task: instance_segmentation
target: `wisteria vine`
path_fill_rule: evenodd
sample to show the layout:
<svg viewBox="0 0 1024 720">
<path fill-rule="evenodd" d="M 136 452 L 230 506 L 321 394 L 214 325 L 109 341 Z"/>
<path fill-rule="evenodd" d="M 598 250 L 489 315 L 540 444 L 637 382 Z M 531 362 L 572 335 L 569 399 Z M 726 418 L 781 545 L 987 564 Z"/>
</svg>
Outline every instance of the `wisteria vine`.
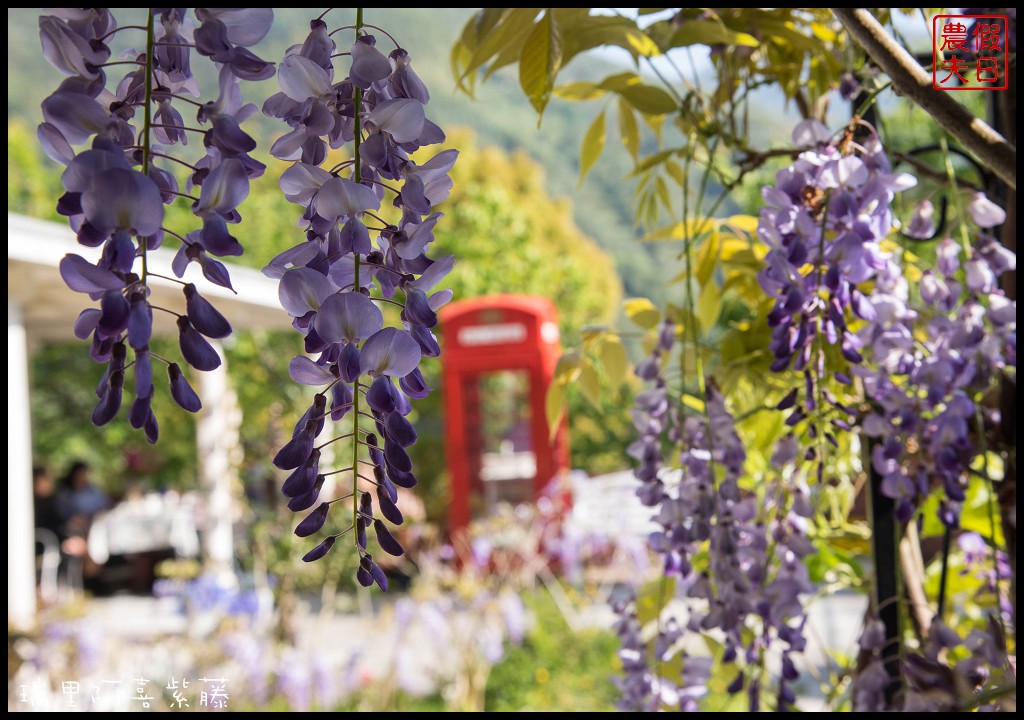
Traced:
<svg viewBox="0 0 1024 720">
<path fill-rule="evenodd" d="M 185 314 L 151 303 L 149 279 L 156 276 L 147 261 L 149 252 L 161 246 L 168 235 L 181 242 L 172 270 L 181 279 L 189 263 L 198 263 L 208 281 L 231 288 L 227 267 L 214 258 L 242 254 L 242 246 L 227 228 L 241 219 L 236 207 L 247 197 L 249 180 L 262 174 L 265 168 L 248 154 L 257 144 L 239 125 L 256 107 L 242 104 L 238 80 L 269 79 L 276 69 L 246 49 L 264 38 L 274 18 L 271 9 L 195 9 L 196 25 L 182 8 L 148 9 L 145 26 L 119 26 L 108 8 L 56 9 L 38 19 L 44 57 L 68 78 L 42 104 L 44 122 L 38 128 L 39 141 L 49 157 L 67 167 L 61 179 L 66 192 L 57 203 L 58 213 L 67 216 L 81 246 L 103 248 L 96 263 L 70 253 L 59 264 L 66 285 L 100 303 L 81 312 L 73 331 L 82 341 L 91 338 L 90 357 L 108 366 L 96 390 L 99 400 L 91 419 L 97 426 L 110 422 L 121 409 L 126 370 L 134 369 L 134 397 L 128 416 L 131 426 L 142 429 L 151 444 L 158 439 L 158 422 L 151 408 L 154 389 L 152 360 L 166 363 L 173 401 L 193 413 L 202 405 L 177 363 L 150 352 L 154 309 L 176 317 L 181 356 L 195 370 L 209 371 L 221 365 L 220 356 L 207 339 L 229 336 L 231 325 L 200 293 L 193 283 L 167 278 L 183 285 Z M 213 101 L 201 102 L 192 66 L 192 50 L 214 62 L 219 74 L 219 96 Z M 164 227 L 164 206 L 186 197 L 202 228 L 190 231 Z M 145 33 L 145 51 L 128 50 L 120 60 L 112 60 L 108 39 L 124 29 Z M 189 134 L 201 135 L 204 154 L 195 164 L 170 154 L 170 146 L 186 145 Z M 165 161 L 186 167 L 189 172 L 183 193 Z M 118 65 L 132 68 L 108 91 L 107 69 Z M 194 106 L 198 127 L 186 126 L 178 106 Z M 77 153 L 74 147 L 87 143 L 91 146 Z"/>
<path fill-rule="evenodd" d="M 437 357 L 441 351 L 431 330 L 437 323 L 437 310 L 452 298 L 451 290 L 433 291 L 454 265 L 452 256 L 433 261 L 426 254 L 441 214 L 432 209 L 448 197 L 452 184 L 448 176 L 458 151 L 447 149 L 420 163 L 410 156 L 422 147 L 443 142 L 445 133 L 424 115 L 430 93 L 411 67 L 409 55 L 386 31 L 363 22 L 362 9 L 357 10 L 355 24 L 329 31 L 323 15 L 311 21 L 309 37 L 287 51 L 277 75 L 281 91 L 265 101 L 263 113 L 286 123 L 292 129 L 273 144 L 272 155 L 295 163 L 281 176 L 281 187 L 288 199 L 303 208 L 300 223 L 307 238 L 273 259 L 264 272 L 280 280 L 280 299 L 304 339 L 305 352 L 291 360 L 290 373 L 296 382 L 321 388 L 273 461 L 278 468 L 291 471 L 282 488 L 294 513 L 316 507 L 295 528 L 296 535 L 306 538 L 323 530 L 333 504 L 351 500 L 351 520 L 326 536 L 302 558 L 309 563 L 325 556 L 340 537 L 352 531 L 360 560 L 356 576 L 361 585 L 388 589 L 387 577 L 367 549 L 367 530 L 372 526 L 381 550 L 395 556 L 405 552 L 386 524 L 402 525 L 397 487 L 410 488 L 418 483 L 406 448 L 417 442 L 417 432 L 408 418 L 412 399 L 424 398 L 430 392 L 418 367 L 422 357 Z M 340 470 L 322 470 L 322 450 L 339 440 L 350 440 L 352 455 Z M 321 494 L 330 492 L 328 477 L 349 474 L 350 492 L 321 502 Z M 351 428 L 317 444 L 329 418 L 336 423 L 351 414 Z M 352 32 L 355 38 L 348 50 L 338 53 L 334 37 L 340 32 Z M 334 163 L 328 154 L 351 143 L 351 156 Z M 380 206 L 390 198 L 399 221 L 386 220 Z M 379 32 L 395 48 L 385 56 L 371 31 Z M 335 81 L 335 62 L 343 57 L 349 74 Z M 401 313 L 396 323 L 387 325 L 381 307 Z"/>
<path fill-rule="evenodd" d="M 999 276 L 1015 269 L 1015 257 L 989 233 L 1006 215 L 980 192 L 966 206 L 973 228 L 963 227 L 961 243 L 948 238 L 937 245 L 935 268 L 924 269 L 915 295 L 894 246 L 885 244 L 895 225 L 892 204 L 896 194 L 917 184 L 913 177 L 894 173 L 874 129 L 857 119 L 835 136 L 814 120 L 800 123 L 792 139 L 803 150 L 764 190 L 757 235 L 769 248 L 758 281 L 774 303 L 767 320 L 772 329 L 773 371 L 803 376 L 778 404 L 789 430 L 776 444 L 767 477 L 755 485 L 741 484 L 747 452 L 719 390 L 697 368 L 705 412 L 689 415 L 663 375 L 674 354 L 675 322 L 664 321 L 650 355 L 636 366 L 636 374 L 649 385 L 637 395 L 633 418 L 639 436 L 628 451 L 637 462 L 638 497 L 654 511 L 650 548 L 664 558 L 664 577 L 676 579 L 674 594 L 686 608 L 678 618 L 663 596 L 658 602 L 655 635 L 640 621 L 635 601 L 616 603 L 623 670 L 620 707 L 627 710 L 698 709 L 711 673 L 711 658 L 689 654 L 685 633 L 711 634 L 723 646 L 719 663 L 736 669 L 727 693 L 746 692 L 750 710 L 760 710 L 764 693 L 772 693 L 777 711 L 795 708 L 796 656 L 806 648 L 804 601 L 813 590 L 804 559 L 814 552 L 810 480 L 822 485 L 829 446 L 839 447 L 841 436 L 859 427 L 863 436 L 879 438 L 869 460 L 882 479 L 881 491 L 898 502 L 897 519 L 909 523 L 935 495 L 942 523 L 956 528 L 973 463 L 985 452 L 983 437 L 999 418 L 980 403 L 997 373 L 1015 365 L 1015 303 L 999 288 Z M 962 640 L 938 616 L 921 652 L 906 651 L 902 664 L 907 686 L 895 706 L 886 699 L 892 680 L 880 653 L 886 641 L 880 622 L 869 617 L 860 640 L 863 665 L 855 675 L 851 693 L 854 710 L 963 708 L 963 699 L 987 680 L 984 669 L 1005 665 L 1005 642 L 998 627 L 975 629 Z M 930 202 L 921 202 L 905 233 L 928 240 L 935 233 Z M 779 668 L 773 686 L 765 663 L 770 654 Z M 946 653 L 962 646 L 959 663 L 949 668 Z M 843 399 L 829 391 L 833 381 L 850 389 Z"/>
</svg>

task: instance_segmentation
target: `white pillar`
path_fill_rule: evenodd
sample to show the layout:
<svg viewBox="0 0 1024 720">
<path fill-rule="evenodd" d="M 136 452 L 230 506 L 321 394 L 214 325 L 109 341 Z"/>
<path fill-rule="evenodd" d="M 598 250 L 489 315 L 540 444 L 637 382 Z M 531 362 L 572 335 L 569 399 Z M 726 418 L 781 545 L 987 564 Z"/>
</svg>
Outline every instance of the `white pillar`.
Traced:
<svg viewBox="0 0 1024 720">
<path fill-rule="evenodd" d="M 240 444 L 238 435 L 241 419 L 236 396 L 230 385 L 224 355 L 219 343 L 213 343 L 222 359 L 222 365 L 213 371 L 198 373 L 198 389 L 203 405 L 197 417 L 197 443 L 199 484 L 203 499 L 204 518 L 201 529 L 203 555 L 204 563 L 209 571 L 226 576 L 232 571 L 233 557 L 233 523 L 237 510 L 233 498 L 233 487 L 238 481 L 237 469 L 240 461 Z"/>
<path fill-rule="evenodd" d="M 9 622 L 21 629 L 33 626 L 35 619 L 35 579 L 34 522 L 32 480 L 32 455 L 30 422 L 27 338 L 20 305 L 9 297 L 8 306 L 8 501 L 8 594 Z"/>
</svg>

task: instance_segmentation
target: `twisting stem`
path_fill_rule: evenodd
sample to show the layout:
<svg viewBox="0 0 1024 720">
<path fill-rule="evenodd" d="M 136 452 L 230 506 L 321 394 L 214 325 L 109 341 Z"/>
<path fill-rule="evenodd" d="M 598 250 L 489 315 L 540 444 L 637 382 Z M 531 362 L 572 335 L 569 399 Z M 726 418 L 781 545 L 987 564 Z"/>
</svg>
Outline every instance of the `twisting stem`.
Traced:
<svg viewBox="0 0 1024 720">
<path fill-rule="evenodd" d="M 102 42 L 116 33 L 122 30 L 132 29 L 149 31 L 150 27 L 139 25 L 124 25 L 116 27 L 96 40 Z"/>
<path fill-rule="evenodd" d="M 187 168 L 191 169 L 194 173 L 199 170 L 195 166 L 185 161 L 167 154 L 154 151 L 150 152 L 151 157 L 157 157 L 169 160 L 180 164 Z"/>
<path fill-rule="evenodd" d="M 147 16 L 146 32 L 147 38 L 145 68 L 146 68 L 145 85 L 144 125 L 142 143 L 143 156 L 142 161 L 142 171 L 144 175 L 149 176 L 151 159 L 151 142 L 153 79 L 154 75 L 153 66 L 155 37 L 154 32 L 154 16 L 151 8 Z M 148 242 L 146 237 L 140 236 L 139 241 L 141 260 L 141 282 L 145 286 L 148 272 L 147 258 Z"/>
<path fill-rule="evenodd" d="M 376 25 L 366 24 L 361 27 L 367 27 L 372 29 L 377 30 L 382 33 L 390 39 L 397 48 L 401 48 L 400 44 L 397 41 L 391 34 L 382 28 Z M 360 23 L 361 22 L 357 21 L 357 27 L 360 27 Z"/>
</svg>

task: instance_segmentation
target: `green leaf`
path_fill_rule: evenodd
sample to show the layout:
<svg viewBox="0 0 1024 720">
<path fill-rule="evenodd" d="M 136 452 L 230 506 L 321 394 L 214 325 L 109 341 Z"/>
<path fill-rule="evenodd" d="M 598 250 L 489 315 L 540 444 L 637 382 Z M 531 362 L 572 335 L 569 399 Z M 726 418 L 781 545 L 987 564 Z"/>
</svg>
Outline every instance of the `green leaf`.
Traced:
<svg viewBox="0 0 1024 720">
<path fill-rule="evenodd" d="M 682 26 L 673 34 L 669 41 L 670 47 L 682 47 L 696 44 L 759 47 L 760 43 L 755 37 L 749 34 L 735 31 L 718 22 L 710 20 L 691 20 L 683 22 Z"/>
<path fill-rule="evenodd" d="M 632 72 L 623 72 L 606 77 L 600 84 L 601 88 L 617 93 L 639 111 L 647 115 L 662 115 L 674 112 L 678 109 L 677 103 L 667 92 L 655 86 L 645 84 L 640 76 Z"/>
<path fill-rule="evenodd" d="M 579 378 L 579 385 L 585 398 L 595 407 L 599 407 L 601 394 L 600 379 L 597 371 L 593 364 L 584 358 Z"/>
<path fill-rule="evenodd" d="M 608 335 L 603 338 L 599 348 L 599 355 L 605 372 L 612 385 L 617 387 L 626 379 L 629 363 L 627 352 L 619 337 Z"/>
<path fill-rule="evenodd" d="M 674 597 L 675 593 L 675 577 L 663 576 L 662 578 L 652 581 L 643 587 L 637 595 L 636 602 L 637 621 L 643 626 L 657 619 L 661 612 Z"/>
<path fill-rule="evenodd" d="M 597 115 L 585 134 L 581 150 L 579 185 L 582 185 L 584 178 L 596 162 L 603 150 L 606 136 L 605 117 L 605 112 L 603 111 Z"/>
<path fill-rule="evenodd" d="M 717 227 L 717 221 L 713 218 L 693 218 L 683 222 L 677 222 L 652 231 L 641 237 L 641 241 L 648 242 L 666 240 L 683 240 L 687 238 L 696 239 Z"/>
<path fill-rule="evenodd" d="M 538 114 L 542 115 L 553 90 L 555 77 L 561 66 L 561 39 L 556 21 L 549 10 L 532 29 L 524 42 L 519 58 L 519 73 L 520 85 Z"/>
<path fill-rule="evenodd" d="M 701 285 L 706 285 L 710 279 L 718 262 L 720 247 L 720 235 L 716 227 L 699 246 L 696 253 L 694 273 L 696 278 Z"/>
<path fill-rule="evenodd" d="M 645 298 L 632 298 L 625 301 L 624 305 L 624 309 L 627 316 L 632 322 L 641 327 L 649 329 L 654 328 L 660 320 L 660 313 L 651 301 Z"/>
<path fill-rule="evenodd" d="M 708 334 L 715 325 L 721 310 L 721 294 L 717 284 L 712 281 L 703 286 L 701 293 L 697 301 L 696 316 L 705 334 Z"/>
<path fill-rule="evenodd" d="M 658 87 L 644 84 L 626 86 L 618 93 L 638 110 L 647 114 L 662 115 L 674 112 L 678 109 L 677 102 L 666 92 Z"/>
<path fill-rule="evenodd" d="M 486 64 L 489 59 L 509 46 L 519 47 L 530 30 L 537 15 L 538 8 L 518 8 L 510 10 L 503 8 L 501 13 L 489 8 L 467 24 L 463 34 L 463 45 L 471 48 L 469 59 L 461 70 L 460 77 L 465 78 L 471 75 Z M 476 42 L 466 40 L 471 37 Z"/>
<path fill-rule="evenodd" d="M 626 149 L 635 161 L 637 160 L 640 146 L 640 137 L 639 128 L 632 109 L 621 97 L 618 104 L 618 124 L 622 142 Z"/>
</svg>

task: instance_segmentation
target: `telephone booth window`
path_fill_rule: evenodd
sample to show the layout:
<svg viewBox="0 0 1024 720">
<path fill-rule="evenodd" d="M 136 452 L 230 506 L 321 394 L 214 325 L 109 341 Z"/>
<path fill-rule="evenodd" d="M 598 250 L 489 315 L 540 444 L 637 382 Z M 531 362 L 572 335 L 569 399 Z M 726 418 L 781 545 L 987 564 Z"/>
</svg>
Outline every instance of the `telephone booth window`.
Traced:
<svg viewBox="0 0 1024 720">
<path fill-rule="evenodd" d="M 553 478 L 568 468 L 568 450 L 564 426 L 552 434 L 546 420 L 544 401 L 561 350 L 554 307 L 547 298 L 508 295 L 472 299 L 447 306 L 441 313 L 441 329 L 445 347 L 442 355 L 446 417 L 447 463 L 452 477 L 450 524 L 453 531 L 465 526 L 471 519 L 485 516 L 501 503 L 515 504 L 535 500 Z"/>
</svg>

